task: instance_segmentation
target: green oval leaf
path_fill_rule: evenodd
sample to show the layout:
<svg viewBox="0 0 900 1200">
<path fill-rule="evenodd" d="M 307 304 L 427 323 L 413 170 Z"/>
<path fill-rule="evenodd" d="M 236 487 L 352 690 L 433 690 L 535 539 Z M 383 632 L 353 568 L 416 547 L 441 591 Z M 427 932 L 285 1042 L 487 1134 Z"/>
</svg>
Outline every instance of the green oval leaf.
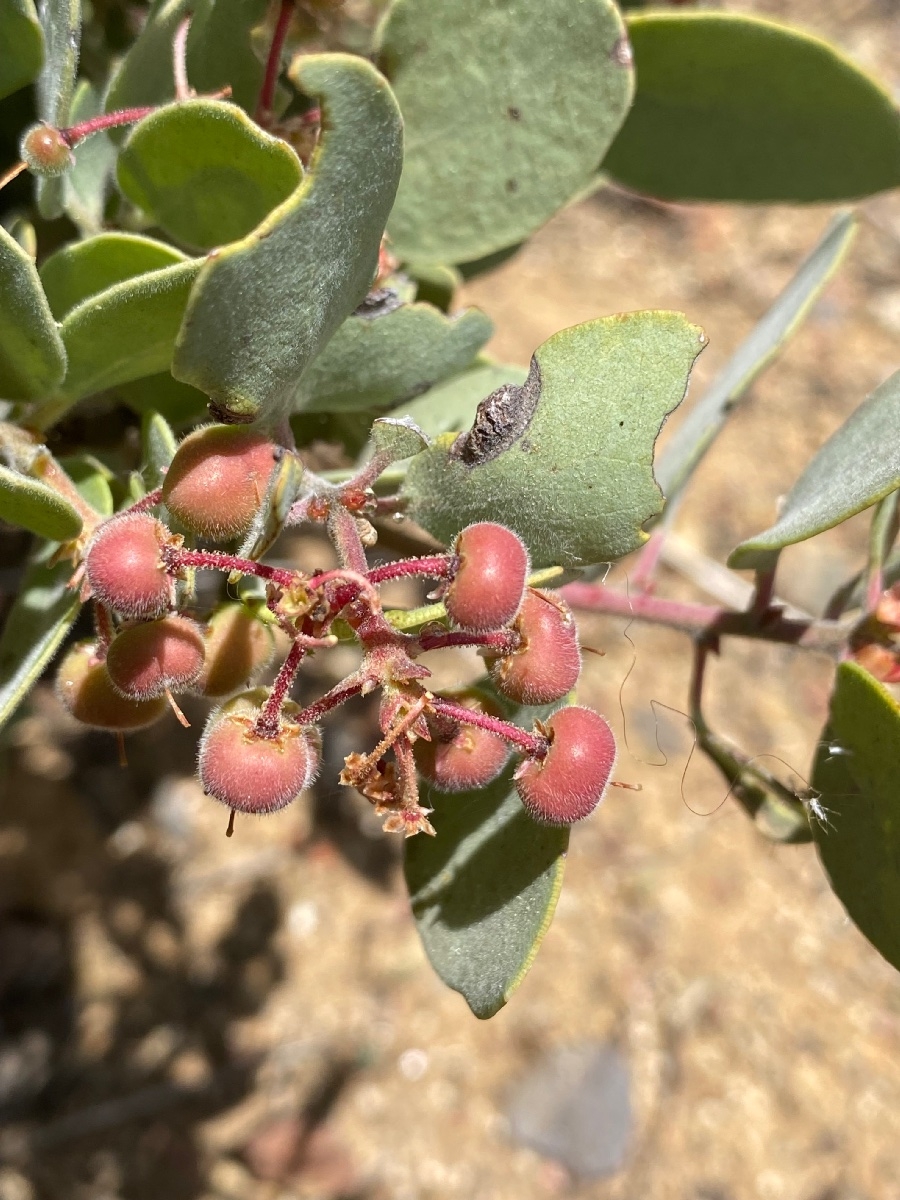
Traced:
<svg viewBox="0 0 900 1200">
<path fill-rule="evenodd" d="M 192 284 L 200 268 L 200 260 L 188 260 L 119 282 L 75 306 L 66 316 L 60 328 L 69 359 L 69 370 L 62 390 L 63 402 L 67 405 L 82 397 L 127 381 L 154 374 L 167 368 Z"/>
<path fill-rule="evenodd" d="M 295 395 L 294 408 L 315 411 L 353 410 L 385 407 L 416 395 L 467 366 L 493 333 L 492 323 L 484 313 L 473 307 L 449 318 L 429 304 L 418 303 L 400 306 L 382 315 L 354 315 L 348 318 L 305 374 Z"/>
<path fill-rule="evenodd" d="M 104 517 L 112 516 L 115 506 L 110 483 L 114 478 L 112 472 L 93 456 L 87 454 L 63 456 L 59 461 L 59 465 L 74 483 L 81 497 L 98 513 Z"/>
<path fill-rule="evenodd" d="M 815 761 L 812 786 L 820 795 L 828 823 L 811 822 L 819 855 L 835 892 L 857 927 L 892 965 L 900 970 L 900 780 L 896 769 L 900 751 L 900 708 L 892 695 L 855 663 L 842 663 L 838 668 L 829 721 L 823 733 Z"/>
<path fill-rule="evenodd" d="M 857 221 L 851 213 L 841 213 L 831 222 L 823 236 L 780 295 L 725 365 L 710 387 L 692 408 L 669 441 L 656 468 L 658 481 L 667 499 L 666 521 L 675 510 L 674 501 L 753 382 L 780 351 L 808 314 L 842 261 L 856 233 Z"/>
<path fill-rule="evenodd" d="M 209 394 L 219 414 L 234 420 L 277 420 L 288 411 L 302 373 L 367 293 L 376 269 L 381 236 L 395 193 L 402 160 L 402 123 L 395 101 L 384 79 L 366 61 L 345 54 L 301 56 L 294 76 L 298 85 L 321 103 L 324 129 L 306 176 L 296 191 L 247 237 L 207 259 L 192 293 L 175 352 L 173 375 Z"/>
<path fill-rule="evenodd" d="M 0 728 L 8 721 L 59 649 L 75 621 L 81 606 L 77 591 L 70 590 L 67 585 L 72 575 L 72 564 L 64 561 L 51 567 L 48 562 L 57 547 L 52 544 L 44 544 L 36 553 L 6 620 L 0 639 Z"/>
<path fill-rule="evenodd" d="M 117 176 L 121 191 L 171 237 L 194 248 L 207 249 L 244 237 L 297 188 L 303 173 L 298 157 L 284 141 L 264 133 L 236 105 L 200 99 L 169 105 L 154 112 L 137 125 L 128 138 L 118 159 Z"/>
<path fill-rule="evenodd" d="M 767 530 L 741 543 L 730 555 L 727 565 L 737 568 L 749 568 L 768 565 L 774 552 L 829 529 L 870 506 L 900 487 L 900 445 L 894 436 L 885 436 L 885 431 L 896 430 L 900 421 L 900 374 L 899 370 L 873 392 L 831 437 L 812 460 L 782 503 L 779 519 Z"/>
<path fill-rule="evenodd" d="M 65 245 L 45 260 L 38 272 L 54 316 L 60 320 L 76 305 L 120 282 L 169 265 L 185 261 L 185 255 L 167 244 L 139 235 L 110 232 Z"/>
<path fill-rule="evenodd" d="M 3 520 L 46 538 L 59 542 L 68 541 L 76 537 L 81 531 L 83 523 L 79 514 L 58 492 L 39 481 L 0 465 L 0 516 Z"/>
<path fill-rule="evenodd" d="M 450 987 L 461 993 L 477 1018 L 490 1018 L 505 1004 L 530 967 L 553 916 L 562 881 L 569 829 L 537 825 L 524 809 L 511 781 L 512 767 L 494 783 L 479 791 L 450 795 L 431 792 L 426 799 L 435 809 L 430 818 L 437 832 L 437 837 L 416 836 L 405 844 L 405 873 L 414 918 L 429 960 L 440 978 Z"/>
<path fill-rule="evenodd" d="M 98 233 L 102 227 L 106 200 L 115 164 L 116 148 L 106 132 L 97 132 L 78 144 L 73 151 L 75 163 L 63 180 L 63 199 L 65 211 L 84 234 Z M 81 80 L 77 86 L 71 106 L 70 123 L 76 124 L 98 115 L 103 110 L 100 95 L 87 80 Z"/>
<path fill-rule="evenodd" d="M 172 46 L 175 34 L 181 21 L 195 7 L 191 0 L 170 0 L 153 5 L 138 35 L 123 57 L 107 91 L 105 106 L 105 112 L 162 104 L 174 97 L 175 89 Z M 112 130 L 113 140 L 119 141 L 124 135 L 120 130 Z"/>
<path fill-rule="evenodd" d="M 521 240 L 545 222 L 588 182 L 626 115 L 634 82 L 621 18 L 612 0 L 541 0 L 395 0 L 380 31 L 380 61 L 397 94 L 406 127 L 406 152 L 401 184 L 388 227 L 394 249 L 402 257 L 422 263 L 453 263 L 480 258 Z"/>
<path fill-rule="evenodd" d="M 842 200 L 864 196 L 900 184 L 900 117 L 889 93 L 826 43 L 803 32 L 755 17 L 705 12 L 639 14 L 628 21 L 639 84 L 634 105 L 603 163 L 603 170 L 629 188 L 674 200 L 799 201 Z"/>
<path fill-rule="evenodd" d="M 5 0 L 0 7 L 0 46 L 16 49 L 0 55 L 0 99 L 34 81 L 41 69 L 44 57 L 44 35 L 32 0 Z"/>
<path fill-rule="evenodd" d="M 36 83 L 38 117 L 43 121 L 59 129 L 65 128 L 70 122 L 81 36 L 81 0 L 43 0 L 38 12 L 44 33 L 45 53 L 43 66 Z M 63 213 L 65 185 L 63 176 L 36 179 L 36 192 L 39 211 L 46 219 L 54 219 Z"/>
<path fill-rule="evenodd" d="M 66 352 L 33 261 L 6 230 L 0 225 L 0 396 L 9 400 L 29 400 L 41 397 L 55 389 L 62 380 L 66 367 Z"/>
<path fill-rule="evenodd" d="M 269 0 L 206 0 L 193 6 L 193 16 L 187 43 L 187 72 L 190 83 L 198 92 L 211 93 L 230 86 L 232 101 L 250 113 L 254 110 L 264 75 L 264 60 L 255 52 L 252 31 L 265 19 Z"/>
<path fill-rule="evenodd" d="M 534 566 L 579 566 L 615 559 L 639 547 L 646 538 L 642 525 L 661 510 L 662 496 L 652 472 L 653 447 L 664 419 L 683 399 L 692 363 L 703 345 L 703 333 L 677 313 L 643 312 L 603 318 L 559 332 L 537 349 L 525 385 L 502 387 L 481 403 L 472 430 L 456 439 L 448 435 L 412 461 L 402 491 L 409 501 L 409 515 L 437 538 L 448 543 L 464 525 L 481 520 L 499 521 L 516 530 L 528 544 Z"/>
</svg>

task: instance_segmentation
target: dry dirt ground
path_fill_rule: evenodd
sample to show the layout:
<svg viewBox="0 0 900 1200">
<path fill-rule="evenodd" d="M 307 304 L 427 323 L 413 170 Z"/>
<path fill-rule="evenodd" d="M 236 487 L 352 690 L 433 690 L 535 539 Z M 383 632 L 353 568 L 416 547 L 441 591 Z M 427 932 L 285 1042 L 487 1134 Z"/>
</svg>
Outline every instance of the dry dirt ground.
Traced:
<svg viewBox="0 0 900 1200">
<path fill-rule="evenodd" d="M 657 766 L 651 698 L 683 709 L 689 650 L 683 637 L 632 626 L 637 660 L 622 697 L 629 733 L 617 773 L 644 790 L 614 792 L 593 819 L 575 831 L 559 910 L 532 971 L 502 1013 L 482 1024 L 430 972 L 403 898 L 397 846 L 374 828 L 364 807 L 331 786 L 273 819 L 242 822 L 235 839 L 225 840 L 223 815 L 191 779 L 192 735 L 170 726 L 129 740 L 129 769 L 121 770 L 111 738 L 74 736 L 47 688 L 39 691 L 4 758 L 0 816 L 0 1086 L 25 1099 L 0 1134 L 0 1200 L 183 1200 L 365 1197 L 374 1200 L 534 1200 L 554 1195 L 640 1200 L 893 1200 L 900 1195 L 900 979 L 849 923 L 827 887 L 812 849 L 768 844 L 730 801 L 716 810 L 725 787 L 697 756 L 681 782 L 690 736 L 681 717 L 663 714 L 668 766 Z M 518 257 L 465 293 L 496 319 L 495 354 L 519 362 L 556 329 L 602 314 L 648 307 L 683 309 L 711 338 L 692 385 L 695 396 L 779 290 L 830 217 L 827 209 L 654 208 L 608 192 L 559 215 Z M 785 355 L 760 382 L 702 470 L 678 531 L 720 562 L 736 540 L 764 526 L 804 462 L 865 394 L 898 366 L 900 324 L 900 199 L 871 202 L 849 262 Z M 518 1078 L 546 1049 L 598 1039 L 618 1045 L 630 1065 L 636 1126 L 625 1168 L 606 1180 L 583 1182 L 510 1140 L 504 1109 Z M 813 656 L 731 643 L 710 677 L 709 718 L 753 753 L 775 753 L 803 775 L 826 710 L 831 670 Z M 891 0 L 776 1 L 732 6 L 788 17 L 834 39 L 900 89 L 900 18 Z M 787 554 L 778 587 L 789 600 L 813 607 L 863 555 L 864 525 L 855 524 Z M 585 620 L 584 641 L 607 652 L 588 663 L 582 694 L 622 728 L 618 693 L 633 654 L 618 621 Z M 331 780 L 362 715 L 331 728 Z M 664 575 L 672 594 L 688 595 L 686 584 Z M 448 679 L 467 668 L 446 660 Z"/>
</svg>

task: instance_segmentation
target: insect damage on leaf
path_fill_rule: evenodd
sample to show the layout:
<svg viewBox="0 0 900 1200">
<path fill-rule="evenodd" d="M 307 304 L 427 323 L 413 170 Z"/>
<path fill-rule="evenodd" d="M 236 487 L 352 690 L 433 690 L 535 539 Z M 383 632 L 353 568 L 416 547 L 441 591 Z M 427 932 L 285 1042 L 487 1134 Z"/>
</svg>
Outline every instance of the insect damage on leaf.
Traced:
<svg viewBox="0 0 900 1200">
<path fill-rule="evenodd" d="M 480 403 L 471 429 L 459 437 L 449 451 L 450 457 L 470 467 L 482 465 L 498 457 L 522 437 L 534 416 L 541 394 L 541 374 L 537 359 L 533 356 L 528 377 L 523 385 L 505 384 L 493 392 Z"/>
</svg>

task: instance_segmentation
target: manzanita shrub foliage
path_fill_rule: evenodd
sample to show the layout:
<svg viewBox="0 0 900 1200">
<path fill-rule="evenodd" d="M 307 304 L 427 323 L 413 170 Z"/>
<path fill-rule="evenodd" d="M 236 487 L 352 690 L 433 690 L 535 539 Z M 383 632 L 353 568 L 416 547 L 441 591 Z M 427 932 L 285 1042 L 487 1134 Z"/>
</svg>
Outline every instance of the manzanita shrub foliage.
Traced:
<svg viewBox="0 0 900 1200">
<path fill-rule="evenodd" d="M 9 149 L 0 225 L 0 517 L 35 536 L 0 642 L 0 719 L 8 722 L 53 658 L 58 699 L 79 722 L 118 734 L 182 716 L 176 697 L 190 691 L 212 701 L 197 757 L 203 789 L 240 819 L 291 805 L 318 775 L 330 715 L 351 697 L 377 693 L 380 735 L 348 756 L 339 780 L 369 799 L 388 831 L 406 834 L 406 873 L 415 917 L 434 968 L 483 1017 L 497 1012 L 530 965 L 557 900 L 570 825 L 594 811 L 612 780 L 617 748 L 606 717 L 576 702 L 581 656 L 573 609 L 588 609 L 676 626 L 692 638 L 695 671 L 688 704 L 699 742 L 765 835 L 785 842 L 817 839 L 824 867 L 853 920 L 889 960 L 900 967 L 899 708 L 884 684 L 899 680 L 898 508 L 900 373 L 868 397 L 803 472 L 772 527 L 734 549 L 731 566 L 755 570 L 757 586 L 745 612 L 670 601 L 654 595 L 651 581 L 682 491 L 729 414 L 818 297 L 853 238 L 853 214 L 840 214 L 711 389 L 694 404 L 653 471 L 653 449 L 663 422 L 682 400 L 705 334 L 678 312 L 608 314 L 549 338 L 525 367 L 494 362 L 482 352 L 493 328 L 486 313 L 453 306 L 458 283 L 504 259 L 561 207 L 612 182 L 668 200 L 846 201 L 900 185 L 900 120 L 888 93 L 823 41 L 764 20 L 679 7 L 622 14 L 611 0 L 180 0 L 84 6 L 78 0 L 0 1 L 0 133 Z M 702 710 L 704 662 L 729 635 L 780 641 L 839 660 L 830 721 L 820 740 L 809 790 L 798 793 L 707 727 Z M 868 568 L 831 598 L 821 619 L 782 609 L 772 597 L 780 550 L 873 507 Z M 304 707 L 291 694 L 309 656 L 352 641 L 361 651 L 356 669 Z M 433 688 L 428 653 L 446 646 L 470 647 L 485 660 L 482 683 L 449 695 Z M 333 543 L 337 566 L 296 569 L 270 553 L 282 530 L 318 526 Z M 399 579 L 427 582 L 425 607 L 386 608 L 383 585 Z M 343 445 L 345 467 L 315 471 L 303 449 L 318 439 Z M 598 583 L 608 563 L 637 551 L 628 594 Z M 69 638 L 82 604 L 92 614 L 93 636 Z M 387 558 L 399 530 L 412 556 Z"/>
</svg>

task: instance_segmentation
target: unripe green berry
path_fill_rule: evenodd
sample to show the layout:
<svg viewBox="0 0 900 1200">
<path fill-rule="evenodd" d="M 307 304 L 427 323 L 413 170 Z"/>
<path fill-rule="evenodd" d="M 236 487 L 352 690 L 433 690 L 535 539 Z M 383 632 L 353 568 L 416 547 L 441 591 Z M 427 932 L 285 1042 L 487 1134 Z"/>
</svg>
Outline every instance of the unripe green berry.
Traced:
<svg viewBox="0 0 900 1200">
<path fill-rule="evenodd" d="M 124 696 L 133 700 L 149 699 L 186 690 L 196 682 L 204 665 L 204 643 L 200 627 L 188 618 L 172 615 L 158 620 L 131 626 L 118 634 L 112 642 L 107 653 L 107 670 L 114 687 Z"/>
<path fill-rule="evenodd" d="M 20 148 L 22 157 L 28 168 L 33 174 L 44 177 L 52 177 L 62 175 L 74 165 L 74 157 L 71 149 L 59 131 L 53 127 L 44 123 L 39 123 L 28 130 L 22 139 Z"/>
<path fill-rule="evenodd" d="M 59 699 L 74 718 L 89 726 L 114 732 L 124 732 L 149 726 L 164 715 L 167 709 L 165 697 L 135 701 L 126 699 L 114 688 L 102 656 L 95 642 L 81 642 L 72 647 L 59 666 L 56 679 L 56 689 Z"/>
<path fill-rule="evenodd" d="M 282 450 L 263 434 L 234 426 L 212 425 L 196 429 L 182 441 L 166 474 L 163 484 L 163 500 L 173 517 L 190 532 L 209 541 L 220 542 L 241 538 L 247 535 L 265 497 L 269 482 Z"/>
<path fill-rule="evenodd" d="M 204 632 L 205 654 L 204 666 L 194 685 L 195 690 L 211 698 L 224 698 L 245 685 L 270 662 L 274 649 L 274 641 L 270 627 L 258 619 L 242 603 L 229 603 L 223 605 L 213 613 Z"/>
</svg>

